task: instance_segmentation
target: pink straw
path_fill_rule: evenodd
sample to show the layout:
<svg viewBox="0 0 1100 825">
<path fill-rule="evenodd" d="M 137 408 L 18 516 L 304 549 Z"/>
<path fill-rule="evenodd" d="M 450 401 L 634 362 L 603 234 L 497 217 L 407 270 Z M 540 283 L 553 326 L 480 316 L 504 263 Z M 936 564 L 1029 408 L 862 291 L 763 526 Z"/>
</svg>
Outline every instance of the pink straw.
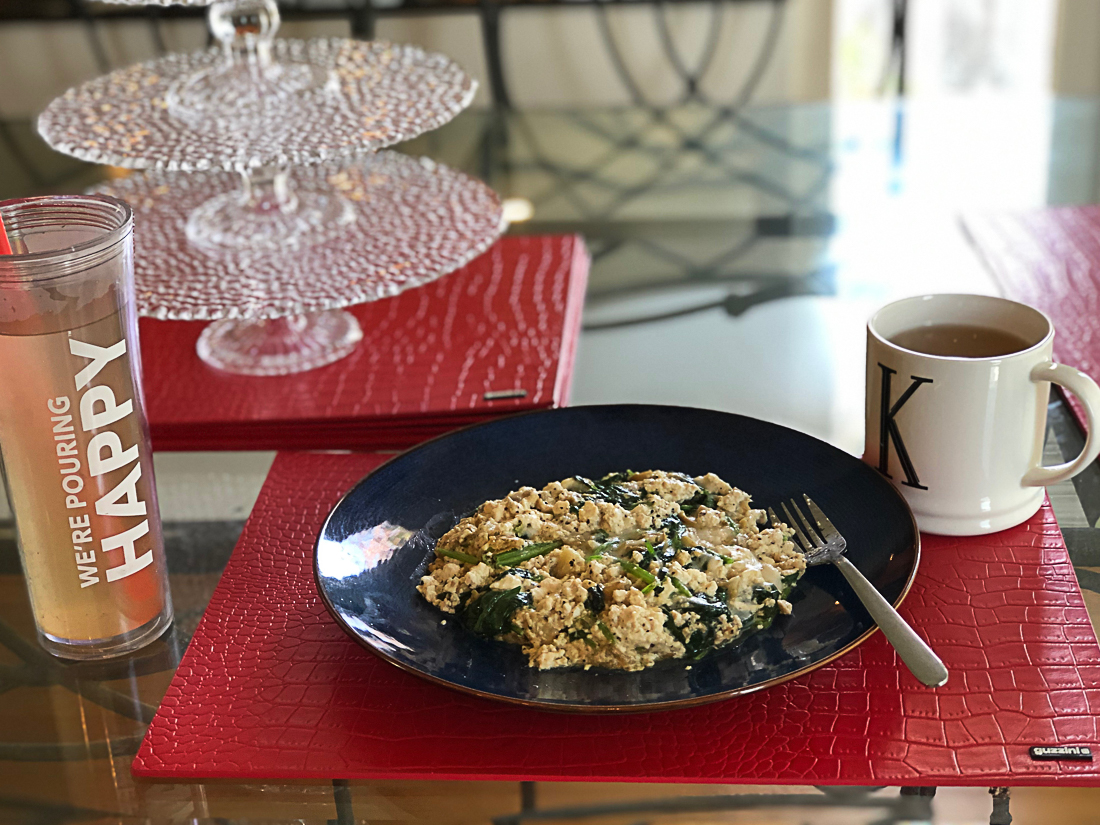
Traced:
<svg viewBox="0 0 1100 825">
<path fill-rule="evenodd" d="M 2 216 L 0 216 L 0 254 L 9 255 L 13 254 L 13 253 L 3 222 Z"/>
</svg>

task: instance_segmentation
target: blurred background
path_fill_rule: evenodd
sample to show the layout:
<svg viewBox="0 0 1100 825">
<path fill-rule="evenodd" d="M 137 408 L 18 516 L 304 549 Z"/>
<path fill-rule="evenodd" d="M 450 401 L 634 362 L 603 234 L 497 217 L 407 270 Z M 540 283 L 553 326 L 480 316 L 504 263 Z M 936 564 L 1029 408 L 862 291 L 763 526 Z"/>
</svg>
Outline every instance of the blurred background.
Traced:
<svg viewBox="0 0 1100 825">
<path fill-rule="evenodd" d="M 1100 183 L 1100 4 L 1087 0 L 808 0 L 451 2 L 447 0 L 292 0 L 283 4 L 282 36 L 350 35 L 416 43 L 454 57 L 481 82 L 476 105 L 453 122 L 399 148 L 428 155 L 479 176 L 505 197 L 513 232 L 583 232 L 594 257 L 574 393 L 576 403 L 662 400 L 732 409 L 789 424 L 858 453 L 862 439 L 862 373 L 835 364 L 862 360 L 862 324 L 876 305 L 918 290 L 990 291 L 992 287 L 957 222 L 968 210 L 1001 210 L 1095 201 Z M 163 53 L 204 47 L 208 37 L 202 9 L 126 7 L 78 0 L 3 0 L 0 11 L 0 197 L 80 189 L 117 170 L 87 165 L 50 151 L 35 134 L 34 119 L 50 100 L 84 79 Z M 696 376 L 670 368 L 693 357 L 691 336 L 706 333 L 716 347 L 745 352 L 744 360 L 805 389 L 778 406 L 771 397 L 745 398 L 740 380 L 701 390 Z M 803 302 L 778 313 L 771 304 L 802 295 L 843 297 L 830 310 L 843 315 L 823 324 L 819 305 Z M 654 370 L 638 371 L 631 362 L 659 322 L 663 346 L 651 347 Z M 731 366 L 732 377 L 751 381 L 753 373 Z M 797 328 L 800 336 L 774 335 L 777 326 Z"/>
</svg>

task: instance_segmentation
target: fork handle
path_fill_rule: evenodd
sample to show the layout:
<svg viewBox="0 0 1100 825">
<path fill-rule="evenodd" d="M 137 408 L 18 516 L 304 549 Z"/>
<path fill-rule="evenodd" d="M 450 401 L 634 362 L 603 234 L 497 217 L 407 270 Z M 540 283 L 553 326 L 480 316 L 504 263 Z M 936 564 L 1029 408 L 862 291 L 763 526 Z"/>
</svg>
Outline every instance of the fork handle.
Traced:
<svg viewBox="0 0 1100 825">
<path fill-rule="evenodd" d="M 839 555 L 834 563 L 844 576 L 895 650 L 914 676 L 926 686 L 939 687 L 948 681 L 948 670 L 940 659 L 893 607 L 844 555 Z"/>
</svg>

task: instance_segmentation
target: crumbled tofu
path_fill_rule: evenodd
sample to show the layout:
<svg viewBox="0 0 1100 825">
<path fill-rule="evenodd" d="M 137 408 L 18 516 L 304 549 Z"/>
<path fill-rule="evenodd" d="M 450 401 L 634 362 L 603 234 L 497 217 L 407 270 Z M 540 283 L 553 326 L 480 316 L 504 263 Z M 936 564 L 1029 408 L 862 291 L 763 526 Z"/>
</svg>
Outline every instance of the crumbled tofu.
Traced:
<svg viewBox="0 0 1100 825">
<path fill-rule="evenodd" d="M 695 657 L 737 639 L 759 614 L 789 614 L 793 606 L 783 597 L 806 568 L 785 527 L 760 529 L 765 512 L 750 507 L 750 496 L 712 473 L 693 478 L 683 474 L 653 471 L 614 474 L 594 482 L 579 477 L 549 484 L 540 491 L 527 486 L 480 506 L 474 515 L 461 520 L 437 542 L 437 549 L 470 558 L 473 563 L 438 555 L 431 563 L 417 588 L 426 599 L 449 615 L 460 612 L 487 595 L 507 602 L 511 614 L 499 628 L 498 638 L 521 643 L 531 666 L 543 669 L 573 666 L 641 670 L 665 658 Z"/>
</svg>

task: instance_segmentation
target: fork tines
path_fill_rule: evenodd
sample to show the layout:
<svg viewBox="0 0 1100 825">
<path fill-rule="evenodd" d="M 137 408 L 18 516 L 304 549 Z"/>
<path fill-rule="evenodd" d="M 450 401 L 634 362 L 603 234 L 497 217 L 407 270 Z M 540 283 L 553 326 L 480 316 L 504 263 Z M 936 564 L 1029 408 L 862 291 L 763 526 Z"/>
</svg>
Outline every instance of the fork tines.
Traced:
<svg viewBox="0 0 1100 825">
<path fill-rule="evenodd" d="M 804 552 L 811 552 L 822 548 L 826 543 L 840 538 L 840 534 L 818 505 L 807 495 L 803 494 L 807 506 L 816 524 L 816 530 L 794 500 L 790 500 L 790 510 L 785 502 L 779 503 L 787 519 L 786 524 L 794 531 Z M 768 507 L 768 513 L 775 528 L 783 525 L 776 515 L 774 509 Z M 792 509 L 797 518 L 792 513 Z"/>
</svg>

